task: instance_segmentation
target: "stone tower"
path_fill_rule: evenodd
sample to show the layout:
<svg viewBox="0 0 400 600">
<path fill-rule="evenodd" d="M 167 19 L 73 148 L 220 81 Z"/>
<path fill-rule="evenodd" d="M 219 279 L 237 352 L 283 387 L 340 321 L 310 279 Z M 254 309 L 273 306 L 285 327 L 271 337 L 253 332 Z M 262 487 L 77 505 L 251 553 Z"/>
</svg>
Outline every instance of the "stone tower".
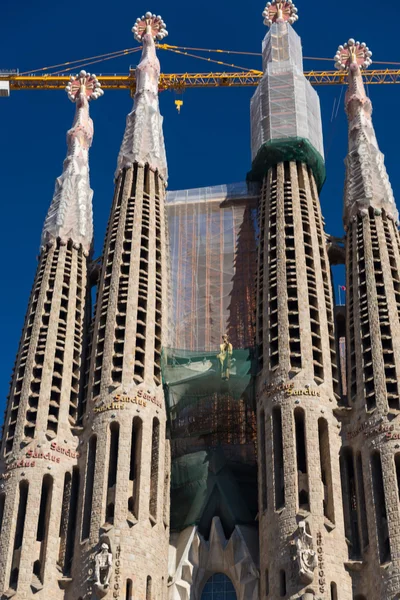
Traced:
<svg viewBox="0 0 400 600">
<path fill-rule="evenodd" d="M 54 196 L 44 224 L 40 257 L 13 375 L 5 420 L 0 460 L 0 593 L 2 599 L 13 595 L 17 598 L 63 598 L 59 583 L 69 577 L 74 543 L 75 503 L 79 485 L 77 432 L 83 340 L 89 306 L 87 291 L 87 265 L 92 243 L 92 192 L 89 182 L 88 152 L 93 138 L 93 123 L 89 116 L 89 101 L 103 94 L 95 77 L 82 71 L 77 77 L 72 77 L 67 89 L 69 97 L 76 105 L 75 120 L 67 135 L 68 151 L 61 177 L 57 179 Z"/>
<path fill-rule="evenodd" d="M 253 169 L 251 176 L 262 181 L 259 215 L 260 240 L 259 244 L 257 294 L 257 336 L 259 368 L 257 396 L 259 476 L 260 598 L 325 598 L 347 600 L 352 599 L 351 580 L 343 565 L 347 558 L 339 471 L 340 427 L 334 413 L 337 403 L 337 376 L 333 322 L 333 300 L 323 221 L 318 194 L 325 178 L 319 101 L 316 93 L 303 75 L 301 41 L 290 25 L 297 20 L 297 11 L 292 1 L 274 1 L 268 4 L 263 14 L 270 29 L 263 42 L 263 63 L 264 75 L 251 103 Z"/>
<path fill-rule="evenodd" d="M 166 416 L 161 378 L 161 348 L 167 341 L 169 295 L 168 290 L 169 272 L 166 221 L 164 205 L 167 171 L 158 94 L 160 67 L 156 54 L 154 41 L 168 35 L 160 17 L 147 13 L 132 28 L 136 38 L 143 46 L 143 53 L 136 71 L 136 90 L 133 109 L 127 118 L 126 128 L 119 155 L 114 198 L 105 241 L 94 323 L 82 444 L 81 469 L 84 473 L 77 513 L 77 531 L 73 572 L 74 582 L 67 594 L 70 599 L 99 597 L 112 592 L 112 598 L 141 600 L 166 597 L 169 526 L 169 445 L 166 439 Z"/>
<path fill-rule="evenodd" d="M 344 201 L 344 221 L 346 232 L 347 300 L 347 334 L 349 414 L 342 456 L 344 474 L 343 491 L 345 502 L 346 536 L 349 540 L 349 555 L 359 566 L 354 575 L 355 590 L 369 598 L 386 600 L 398 598 L 400 587 L 400 525 L 399 502 L 400 464 L 398 415 L 400 410 L 400 240 L 398 228 L 398 215 L 382 154 L 379 150 L 371 118 L 372 104 L 365 91 L 362 79 L 362 68 L 369 67 L 371 54 L 365 45 L 350 39 L 344 46 L 340 46 L 336 56 L 337 68 L 348 70 L 348 89 L 345 100 L 349 126 L 348 134 L 349 146 L 346 161 L 346 179 Z"/>
</svg>

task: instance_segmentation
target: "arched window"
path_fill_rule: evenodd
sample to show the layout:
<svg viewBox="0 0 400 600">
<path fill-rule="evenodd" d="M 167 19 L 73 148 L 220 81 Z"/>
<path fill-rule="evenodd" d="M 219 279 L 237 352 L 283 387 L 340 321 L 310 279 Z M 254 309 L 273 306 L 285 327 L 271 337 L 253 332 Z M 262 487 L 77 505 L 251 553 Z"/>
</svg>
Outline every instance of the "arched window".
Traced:
<svg viewBox="0 0 400 600">
<path fill-rule="evenodd" d="M 4 514 L 5 502 L 5 493 L 1 493 L 3 494 L 0 494 L 0 535 L 1 535 L 3 519 Z"/>
<path fill-rule="evenodd" d="M 87 466 L 85 488 L 85 495 L 81 537 L 82 541 L 88 538 L 90 534 L 91 518 L 94 482 L 96 459 L 97 439 L 96 435 L 92 435 L 88 443 Z"/>
<path fill-rule="evenodd" d="M 218 573 L 211 576 L 206 583 L 202 591 L 201 600 L 237 600 L 237 596 L 233 585 L 230 579 L 226 575 L 221 573 Z"/>
<path fill-rule="evenodd" d="M 160 425 L 159 420 L 155 417 L 153 420 L 152 441 L 151 456 L 150 489 L 150 497 L 149 506 L 150 518 L 154 525 L 157 519 L 158 484 L 159 458 Z"/>
<path fill-rule="evenodd" d="M 105 519 L 107 523 L 112 525 L 114 522 L 115 500 L 116 494 L 116 487 L 118 463 L 119 439 L 120 425 L 116 422 L 112 422 L 110 425 L 110 439 L 109 458 L 108 481 L 107 502 Z"/>
</svg>

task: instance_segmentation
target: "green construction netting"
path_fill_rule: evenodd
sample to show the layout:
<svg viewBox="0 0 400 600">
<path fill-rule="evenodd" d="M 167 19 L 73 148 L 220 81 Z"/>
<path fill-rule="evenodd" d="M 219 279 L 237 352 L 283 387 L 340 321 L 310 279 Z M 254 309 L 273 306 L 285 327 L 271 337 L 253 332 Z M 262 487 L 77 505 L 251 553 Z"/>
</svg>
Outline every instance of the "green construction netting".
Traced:
<svg viewBox="0 0 400 600">
<path fill-rule="evenodd" d="M 217 351 L 205 353 L 163 349 L 162 369 L 167 406 L 172 457 L 171 478 L 171 530 L 179 531 L 190 525 L 196 524 L 206 532 L 214 516 L 219 516 L 227 530 L 234 528 L 236 523 L 253 523 L 257 512 L 256 428 L 256 416 L 254 406 L 253 352 L 247 348 L 230 352 Z"/>
<path fill-rule="evenodd" d="M 261 181 L 270 168 L 278 163 L 294 161 L 303 163 L 308 165 L 313 172 L 317 187 L 320 192 L 326 179 L 326 172 L 324 160 L 320 154 L 307 139 L 299 137 L 294 138 L 283 138 L 270 141 L 263 144 L 258 152 L 256 157 L 253 162 L 251 171 L 248 174 L 247 179 L 249 182 L 256 181 Z"/>
</svg>

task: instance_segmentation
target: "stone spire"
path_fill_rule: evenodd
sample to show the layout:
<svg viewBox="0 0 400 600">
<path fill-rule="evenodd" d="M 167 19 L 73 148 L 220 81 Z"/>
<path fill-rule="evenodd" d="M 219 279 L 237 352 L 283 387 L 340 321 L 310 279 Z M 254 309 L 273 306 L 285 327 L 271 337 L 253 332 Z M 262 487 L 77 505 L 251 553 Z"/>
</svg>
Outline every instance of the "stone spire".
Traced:
<svg viewBox="0 0 400 600">
<path fill-rule="evenodd" d="M 396 223 L 398 215 L 382 154 L 379 149 L 371 119 L 372 105 L 365 92 L 361 70 L 371 64 L 371 54 L 366 45 L 352 40 L 340 47 L 335 57 L 337 68 L 347 70 L 349 83 L 345 101 L 349 124 L 349 149 L 346 161 L 346 178 L 344 198 L 344 220 L 346 231 L 346 324 L 347 394 L 350 409 L 343 421 L 343 446 L 341 450 L 342 478 L 346 535 L 350 561 L 358 561 L 361 577 L 353 579 L 355 597 L 368 597 L 388 599 L 398 597 L 400 576 L 400 516 L 398 508 L 398 479 L 394 465 L 399 465 L 397 420 L 400 409 L 400 237 Z"/>
<path fill-rule="evenodd" d="M 0 452 L 0 596 L 21 598 L 33 596 L 63 600 L 65 587 L 69 583 L 75 539 L 75 525 L 79 486 L 78 460 L 81 446 L 76 433 L 80 430 L 82 370 L 90 312 L 90 286 L 88 280 L 89 253 L 92 240 L 92 214 L 88 170 L 88 151 L 93 135 L 93 126 L 88 113 L 88 100 L 102 95 L 96 78 L 81 71 L 77 77 L 73 77 L 67 88 L 68 95 L 77 106 L 73 127 L 68 133 L 68 151 L 62 176 L 57 180 L 55 193 L 44 227 L 41 252 L 11 382 Z"/>
<path fill-rule="evenodd" d="M 163 119 L 159 111 L 158 90 L 160 71 L 160 64 L 156 54 L 154 39 L 162 39 L 168 35 L 163 21 L 160 17 L 148 12 L 144 16 L 138 18 L 132 30 L 136 40 L 143 44 L 143 48 L 141 60 L 136 70 L 136 90 L 133 109 L 127 116 L 126 127 L 118 158 L 116 178 L 123 168 L 137 162 L 139 166 L 143 166 L 147 163 L 152 170 L 156 170 L 165 181 L 167 180 L 167 167 L 163 133 L 162 129 Z"/>
<path fill-rule="evenodd" d="M 93 236 L 92 205 L 93 190 L 90 189 L 88 154 L 93 138 L 93 122 L 89 115 L 89 101 L 99 98 L 103 93 L 96 76 L 82 70 L 77 76 L 72 76 L 70 82 L 66 88 L 69 99 L 76 104 L 76 111 L 72 127 L 67 134 L 67 154 L 63 167 L 63 173 L 56 181 L 54 195 L 44 224 L 41 242 L 42 246 L 54 244 L 57 238 L 66 243 L 70 240 L 78 247 L 82 246 L 84 253 L 89 254 Z"/>
<path fill-rule="evenodd" d="M 158 89 L 159 64 L 155 54 L 154 39 L 166 36 L 164 24 L 160 17 L 147 13 L 134 26 L 133 31 L 144 47 L 143 56 L 137 71 L 137 90 L 133 112 L 129 116 L 120 155 L 114 197 L 104 246 L 93 330 L 84 422 L 82 467 L 85 471 L 85 486 L 77 514 L 78 529 L 85 544 L 80 545 L 74 559 L 72 574 L 77 583 L 70 598 L 108 597 L 121 598 L 167 598 L 168 572 L 170 448 L 166 433 L 166 412 L 161 373 L 161 350 L 166 345 L 170 321 L 169 306 L 169 264 L 165 196 L 166 165 L 157 95 Z M 94 580 L 91 574 L 112 553 L 113 558 L 111 581 L 98 570 Z"/>
<path fill-rule="evenodd" d="M 372 121 L 372 104 L 366 93 L 362 77 L 362 69 L 370 67 L 372 54 L 365 43 L 356 42 L 351 38 L 345 45 L 339 46 L 335 59 L 336 69 L 348 71 L 348 88 L 345 99 L 345 107 L 349 122 L 348 135 L 349 144 L 346 160 L 346 175 L 344 209 L 344 215 L 345 225 L 359 211 L 371 207 L 378 210 L 384 209 L 394 220 L 398 220 L 398 213 L 395 203 L 391 186 L 384 162 L 384 157 L 379 148 Z"/>
</svg>

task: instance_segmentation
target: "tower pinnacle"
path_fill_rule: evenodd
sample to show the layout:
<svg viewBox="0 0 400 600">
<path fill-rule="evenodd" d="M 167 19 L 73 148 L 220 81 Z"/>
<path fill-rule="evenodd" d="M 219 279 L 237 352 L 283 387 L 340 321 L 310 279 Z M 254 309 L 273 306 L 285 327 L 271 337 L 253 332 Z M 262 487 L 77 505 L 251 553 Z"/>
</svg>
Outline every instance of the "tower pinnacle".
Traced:
<svg viewBox="0 0 400 600">
<path fill-rule="evenodd" d="M 348 154 L 346 160 L 346 175 L 344 217 L 346 225 L 351 217 L 361 210 L 365 210 L 371 207 L 377 210 L 385 209 L 388 215 L 397 220 L 398 212 L 396 208 L 392 190 L 384 163 L 384 157 L 379 148 L 372 121 L 372 104 L 366 93 L 362 77 L 362 69 L 368 68 L 372 62 L 371 58 L 372 54 L 366 44 L 350 39 L 347 43 L 339 47 L 334 59 L 336 69 L 348 71 L 348 88 L 345 99 L 345 108 L 349 123 L 348 136 Z"/>
<path fill-rule="evenodd" d="M 292 0 L 274 0 L 267 3 L 263 12 L 264 22 L 269 28 L 262 45 L 263 68 L 264 75 L 252 99 L 251 106 L 252 170 L 249 177 L 254 180 L 262 180 L 267 170 L 283 160 L 295 160 L 308 165 L 313 170 L 318 189 L 322 187 L 325 177 L 324 155 L 319 100 L 316 92 L 304 76 L 301 40 L 291 25 L 298 20 L 297 9 Z"/>
<path fill-rule="evenodd" d="M 145 15 L 137 19 L 135 24 L 132 29 L 135 40 L 142 44 L 143 38 L 146 34 L 151 34 L 154 39 L 164 39 L 168 34 L 165 24 L 160 15 L 156 16 L 156 15 L 149 12 L 148 11 Z"/>
<path fill-rule="evenodd" d="M 268 2 L 263 13 L 264 20 L 264 24 L 269 27 L 274 23 L 282 23 L 287 22 L 291 24 L 298 20 L 297 9 L 292 0 L 272 0 L 272 2 Z"/>
<path fill-rule="evenodd" d="M 58 238 L 65 243 L 71 240 L 77 246 L 81 245 L 85 254 L 89 253 L 93 235 L 92 210 L 92 202 L 93 192 L 90 187 L 89 174 L 88 152 L 93 140 L 93 122 L 89 115 L 89 101 L 99 98 L 104 93 L 96 77 L 82 70 L 78 75 L 72 77 L 66 88 L 69 99 L 76 104 L 76 111 L 72 127 L 67 134 L 67 155 L 64 162 L 62 175 L 57 178 L 53 198 L 44 225 L 41 242 L 42 246 L 55 243 Z"/>
<path fill-rule="evenodd" d="M 136 162 L 141 166 L 148 164 L 151 169 L 157 170 L 165 181 L 167 177 L 167 167 L 162 127 L 163 119 L 159 111 L 158 90 L 160 71 L 160 64 L 156 54 L 154 39 L 163 39 L 168 35 L 165 24 L 160 16 L 148 12 L 137 20 L 132 29 L 135 39 L 143 44 L 141 60 L 136 70 L 136 90 L 132 112 L 127 116 L 126 127 L 118 159 L 116 178 L 122 169 L 131 165 Z"/>
</svg>

